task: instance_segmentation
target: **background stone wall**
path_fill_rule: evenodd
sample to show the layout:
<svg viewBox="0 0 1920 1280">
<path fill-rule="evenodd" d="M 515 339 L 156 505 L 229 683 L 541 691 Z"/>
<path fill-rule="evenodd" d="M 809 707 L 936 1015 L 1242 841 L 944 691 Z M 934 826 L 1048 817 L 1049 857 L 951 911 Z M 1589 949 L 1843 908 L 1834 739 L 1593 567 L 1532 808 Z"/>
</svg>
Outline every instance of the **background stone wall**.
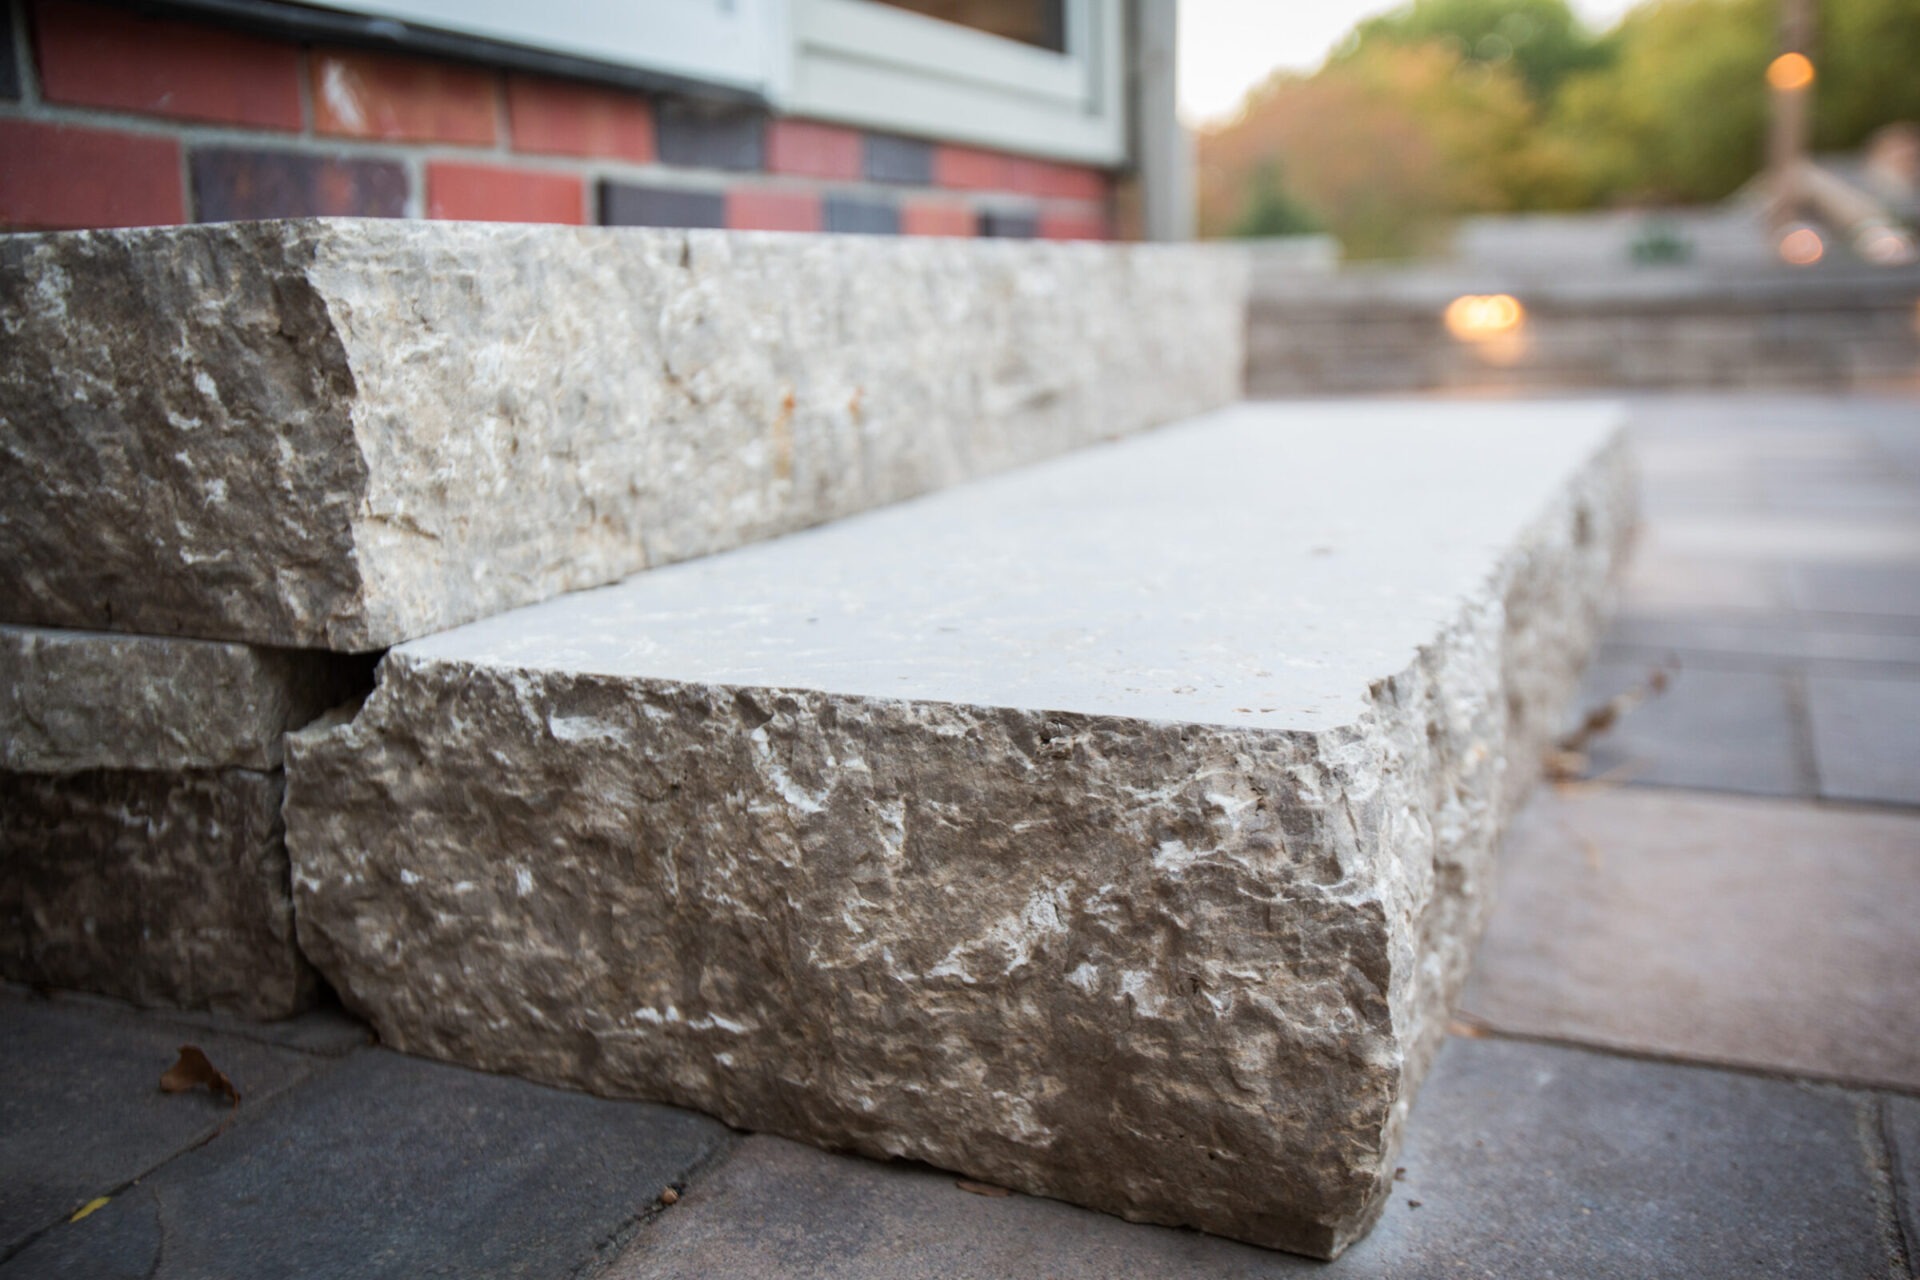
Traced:
<svg viewBox="0 0 1920 1280">
<path fill-rule="evenodd" d="M 1101 170 L 767 115 L 764 111 L 393 52 L 307 44 L 189 20 L 145 16 L 135 8 L 61 0 L 0 0 L 0 230 L 156 225 L 279 217 L 350 215 L 532 222 L 1072 239 L 1113 239 L 1112 176 Z"/>
<path fill-rule="evenodd" d="M 1282 253 L 1255 245 L 1248 323 L 1248 394 L 1254 397 L 1433 390 L 1621 388 L 1920 387 L 1920 270 L 1855 267 L 1802 272 L 1782 270 L 1737 275 L 1688 270 L 1620 270 L 1555 275 L 1463 268 L 1305 269 Z M 1513 330 L 1466 341 L 1447 331 L 1448 304 L 1465 295 L 1509 294 L 1519 302 L 1525 316 Z"/>
</svg>

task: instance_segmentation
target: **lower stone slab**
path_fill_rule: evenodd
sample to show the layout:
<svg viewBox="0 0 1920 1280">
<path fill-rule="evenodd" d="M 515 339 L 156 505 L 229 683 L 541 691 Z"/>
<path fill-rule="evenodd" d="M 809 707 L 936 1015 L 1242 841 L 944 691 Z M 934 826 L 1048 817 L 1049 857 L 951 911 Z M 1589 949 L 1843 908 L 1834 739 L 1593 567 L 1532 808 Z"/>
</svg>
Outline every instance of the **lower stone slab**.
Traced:
<svg viewBox="0 0 1920 1280">
<path fill-rule="evenodd" d="M 98 992 L 143 1004 L 209 1008 L 263 1018 L 287 1016 L 311 1004 L 318 981 L 295 944 L 280 807 L 284 785 L 281 773 L 226 769 L 173 773 L 104 769 L 61 775 L 0 772 L 0 976 L 18 982 Z"/>
<path fill-rule="evenodd" d="M 289 737 L 289 842 L 303 949 L 391 1047 L 550 1082 L 695 1106 L 737 1125 L 873 1155 L 914 1158 L 1010 1188 L 1328 1258 L 1366 1231 L 1388 1191 L 1406 1111 L 1439 1041 L 1487 909 L 1494 846 L 1598 634 L 1609 577 L 1632 521 L 1632 477 L 1608 410 L 1573 405 L 1244 407 L 805 534 L 649 574 L 395 648 L 356 719 Z"/>
</svg>

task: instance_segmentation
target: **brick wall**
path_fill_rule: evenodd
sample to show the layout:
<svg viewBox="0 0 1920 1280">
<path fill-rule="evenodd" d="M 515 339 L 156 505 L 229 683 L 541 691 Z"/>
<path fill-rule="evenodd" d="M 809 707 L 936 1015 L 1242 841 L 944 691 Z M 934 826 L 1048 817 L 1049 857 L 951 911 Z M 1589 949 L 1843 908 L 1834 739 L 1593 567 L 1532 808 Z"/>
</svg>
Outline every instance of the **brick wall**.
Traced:
<svg viewBox="0 0 1920 1280">
<path fill-rule="evenodd" d="M 80 0 L 0 0 L 0 228 L 15 230 L 157 224 L 313 215 L 346 215 L 912 234 L 1111 239 L 1114 218 L 1109 174 L 1092 169 L 463 63 L 282 40 Z"/>
</svg>

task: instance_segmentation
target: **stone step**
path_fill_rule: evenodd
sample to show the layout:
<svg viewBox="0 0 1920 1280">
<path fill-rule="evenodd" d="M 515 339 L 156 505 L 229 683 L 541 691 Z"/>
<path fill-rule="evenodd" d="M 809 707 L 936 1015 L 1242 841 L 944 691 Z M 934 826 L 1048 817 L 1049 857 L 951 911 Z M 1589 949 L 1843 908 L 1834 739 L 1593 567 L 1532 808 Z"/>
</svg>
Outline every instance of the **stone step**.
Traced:
<svg viewBox="0 0 1920 1280">
<path fill-rule="evenodd" d="M 645 574 L 394 648 L 356 718 L 290 738 L 286 811 L 299 935 L 307 955 L 394 1048 L 555 1083 L 694 1106 L 740 1126 L 875 1155 L 910 1157 L 1024 1191 L 1323 1257 L 1365 1231 L 1389 1188 L 1405 1111 L 1437 1045 L 1486 909 L 1493 848 L 1597 636 L 1607 581 L 1631 527 L 1632 479 L 1611 409 L 1577 405 L 1251 405 L 754 547 Z"/>
<path fill-rule="evenodd" d="M 0 237 L 0 422 L 0 621 L 245 641 L 282 647 L 366 651 L 666 563 L 742 545 L 1189 415 L 1237 399 L 1244 369 L 1244 261 L 1235 251 L 1189 246 L 1106 246 L 320 219 Z"/>
<path fill-rule="evenodd" d="M 285 1017 L 311 1004 L 318 984 L 296 944 L 282 814 L 284 736 L 371 685 L 369 662 L 339 655 L 264 650 L 241 644 L 0 625 L 0 831 L 0 978 L 116 996 L 143 1004 L 218 1009 L 264 1018 Z"/>
</svg>

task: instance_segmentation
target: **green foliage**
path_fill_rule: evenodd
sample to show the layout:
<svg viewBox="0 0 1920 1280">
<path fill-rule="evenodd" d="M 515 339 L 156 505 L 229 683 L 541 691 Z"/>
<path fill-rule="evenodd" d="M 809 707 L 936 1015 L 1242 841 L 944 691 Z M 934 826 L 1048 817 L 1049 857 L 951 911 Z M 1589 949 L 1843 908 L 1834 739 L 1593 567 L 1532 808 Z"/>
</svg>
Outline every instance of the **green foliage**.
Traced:
<svg viewBox="0 0 1920 1280">
<path fill-rule="evenodd" d="M 1814 52 L 1819 75 L 1815 100 L 1815 144 L 1823 149 L 1857 148 L 1877 127 L 1895 120 L 1920 121 L 1920 0 L 1828 0 L 1820 7 L 1821 36 Z"/>
<path fill-rule="evenodd" d="M 1631 11 L 1617 29 L 1618 57 L 1607 70 L 1573 77 L 1563 86 L 1548 117 L 1547 130 L 1572 156 L 1580 177 L 1582 204 L 1626 201 L 1701 202 L 1724 198 L 1757 172 L 1763 162 L 1768 108 L 1764 71 L 1774 52 L 1775 0 L 1654 0 Z"/>
<path fill-rule="evenodd" d="M 1536 102 L 1547 102 L 1568 75 L 1605 67 L 1612 55 L 1611 45 L 1587 32 L 1564 0 L 1415 0 L 1409 5 L 1357 25 L 1336 57 L 1344 59 L 1380 43 L 1415 44 L 1438 42 L 1448 45 L 1462 60 L 1488 67 L 1510 67 L 1518 73 Z"/>
<path fill-rule="evenodd" d="M 1340 238 L 1350 257 L 1400 255 L 1430 246 L 1450 218 L 1468 213 L 1718 201 L 1747 183 L 1763 166 L 1770 105 L 1764 69 L 1776 53 L 1781 0 L 1643 0 L 1602 38 L 1586 32 L 1564 0 L 1412 0 L 1396 11 L 1361 23 L 1326 65 L 1310 76 L 1277 76 L 1250 94 L 1238 119 L 1201 136 L 1201 225 L 1208 234 L 1274 234 L 1318 223 Z M 1854 148 L 1884 123 L 1920 119 L 1920 0 L 1819 0 L 1812 115 L 1816 148 Z"/>
<path fill-rule="evenodd" d="M 1251 181 L 1244 206 L 1230 233 L 1236 237 L 1267 237 L 1310 234 L 1323 230 L 1320 220 L 1286 190 L 1283 178 L 1283 166 L 1277 161 L 1269 161 L 1258 168 Z"/>
</svg>

